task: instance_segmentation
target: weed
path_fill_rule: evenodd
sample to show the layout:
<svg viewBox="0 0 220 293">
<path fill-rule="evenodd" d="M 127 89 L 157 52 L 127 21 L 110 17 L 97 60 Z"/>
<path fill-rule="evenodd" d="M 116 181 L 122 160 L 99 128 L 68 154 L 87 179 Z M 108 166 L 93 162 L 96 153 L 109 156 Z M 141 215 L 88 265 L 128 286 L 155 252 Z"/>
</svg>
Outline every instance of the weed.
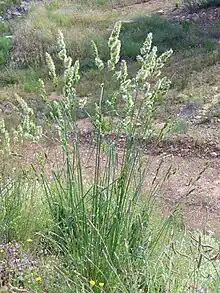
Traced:
<svg viewBox="0 0 220 293">
<path fill-rule="evenodd" d="M 10 56 L 10 52 L 12 47 L 12 43 L 10 39 L 11 38 L 3 37 L 5 36 L 1 37 L 0 38 L 0 65 L 5 65 L 7 62 Z"/>
<path fill-rule="evenodd" d="M 189 31 L 190 27 L 190 22 L 185 20 L 181 22 L 182 30 L 186 33 Z"/>
<path fill-rule="evenodd" d="M 0 22 L 0 34 L 3 35 L 9 34 L 10 31 L 8 23 L 4 22 Z"/>
<path fill-rule="evenodd" d="M 207 52 L 211 52 L 215 50 L 216 50 L 217 46 L 217 44 L 216 40 L 213 40 L 209 39 L 211 40 L 206 40 L 205 43 L 205 48 Z"/>
</svg>

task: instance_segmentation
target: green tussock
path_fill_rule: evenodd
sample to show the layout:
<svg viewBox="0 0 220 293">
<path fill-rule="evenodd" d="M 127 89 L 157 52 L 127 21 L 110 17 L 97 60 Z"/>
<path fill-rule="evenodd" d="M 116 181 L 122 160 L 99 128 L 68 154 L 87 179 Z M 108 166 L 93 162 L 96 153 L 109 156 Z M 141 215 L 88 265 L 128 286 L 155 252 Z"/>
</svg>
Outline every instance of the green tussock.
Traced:
<svg viewBox="0 0 220 293">
<path fill-rule="evenodd" d="M 17 125 L 9 128 L 4 118 L 0 119 L 1 152 L 1 173 L 0 190 L 2 198 L 0 204 L 0 257 L 2 286 L 15 290 L 21 287 L 31 292 L 169 292 L 183 292 L 196 289 L 218 293 L 220 276 L 219 257 L 219 240 L 209 235 L 196 231 L 189 232 L 185 229 L 180 216 L 181 204 L 176 205 L 167 217 L 163 217 L 159 212 L 157 197 L 161 195 L 163 183 L 171 179 L 172 167 L 162 172 L 162 161 L 150 182 L 147 176 L 148 163 L 141 149 L 142 142 L 154 138 L 158 142 L 169 132 L 172 126 L 166 121 L 158 133 L 155 129 L 154 120 L 160 99 L 168 93 L 171 81 L 163 74 L 163 68 L 174 52 L 170 49 L 161 54 L 155 45 L 152 32 L 147 35 L 136 57 L 138 64 L 132 76 L 126 60 L 121 57 L 121 23 L 117 21 L 108 41 L 109 55 L 105 62 L 100 54 L 99 48 L 93 40 L 92 45 L 94 64 L 101 73 L 107 72 L 114 87 L 110 95 L 105 96 L 105 92 L 109 84 L 102 79 L 99 86 L 99 98 L 94 107 L 93 115 L 88 114 L 93 129 L 92 133 L 93 149 L 91 154 L 93 164 L 88 178 L 77 127 L 77 109 L 83 110 L 87 103 L 87 98 L 78 99 L 77 89 L 81 81 L 80 70 L 80 60 L 68 55 L 62 31 L 57 33 L 57 59 L 60 63 L 61 78 L 58 78 L 56 64 L 52 55 L 48 51 L 45 58 L 52 90 L 59 93 L 60 99 L 51 100 L 44 81 L 39 79 L 40 99 L 47 112 L 41 125 L 37 121 L 33 110 L 24 99 L 17 95 L 14 105 L 17 117 Z M 53 155 L 40 150 L 35 153 L 36 161 L 28 166 L 19 165 L 19 155 L 14 152 L 16 146 L 31 143 L 32 147 L 41 145 L 43 139 L 47 138 L 50 130 L 53 134 L 53 143 L 56 143 L 62 158 L 60 162 L 55 161 Z M 196 182 L 202 173 L 189 185 L 185 197 L 190 196 Z M 124 143 L 119 152 L 116 142 L 121 138 L 123 133 Z M 8 166 L 9 160 L 12 165 Z"/>
</svg>

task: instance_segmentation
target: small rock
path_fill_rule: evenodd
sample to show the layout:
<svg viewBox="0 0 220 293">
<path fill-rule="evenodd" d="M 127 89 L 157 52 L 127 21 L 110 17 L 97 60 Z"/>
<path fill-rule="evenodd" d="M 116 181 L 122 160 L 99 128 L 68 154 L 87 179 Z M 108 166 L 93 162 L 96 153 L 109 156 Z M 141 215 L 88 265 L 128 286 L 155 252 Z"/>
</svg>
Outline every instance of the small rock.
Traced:
<svg viewBox="0 0 220 293">
<path fill-rule="evenodd" d="M 159 15 L 164 15 L 164 11 L 162 9 L 155 12 L 158 14 Z"/>
<path fill-rule="evenodd" d="M 217 151 L 220 151 L 220 145 L 216 145 L 215 148 Z"/>
<path fill-rule="evenodd" d="M 183 15 L 181 18 L 181 21 L 185 21 L 186 20 L 186 16 Z"/>
<path fill-rule="evenodd" d="M 7 20 L 13 19 L 12 18 L 12 14 L 9 10 L 9 12 L 7 12 L 4 18 Z"/>
<path fill-rule="evenodd" d="M 185 18 L 187 19 L 185 20 L 192 20 L 192 14 L 188 14 Z"/>
<path fill-rule="evenodd" d="M 191 19 L 193 20 L 191 21 L 197 22 L 199 19 L 199 15 L 197 13 L 193 13 Z"/>
<path fill-rule="evenodd" d="M 204 18 L 202 19 L 207 18 L 207 15 L 204 11 L 201 15 L 201 18 Z"/>
<path fill-rule="evenodd" d="M 211 20 L 215 20 L 215 17 L 213 15 L 209 15 L 208 18 L 208 20 L 213 21 Z"/>
<path fill-rule="evenodd" d="M 40 125 L 42 125 L 44 123 L 45 119 L 45 115 L 41 112 L 37 112 L 37 120 Z"/>
<path fill-rule="evenodd" d="M 20 17 L 21 15 L 21 14 L 18 9 L 15 10 L 11 12 L 11 13 L 13 17 Z"/>
<path fill-rule="evenodd" d="M 190 101 L 186 103 L 182 105 L 181 105 L 178 115 L 180 117 L 186 117 L 191 118 L 195 117 L 198 111 L 198 106 L 195 101 Z"/>
<path fill-rule="evenodd" d="M 135 20 L 123 20 L 122 23 L 135 23 L 137 21 Z"/>
<path fill-rule="evenodd" d="M 215 231 L 214 233 L 212 230 L 208 230 L 206 231 L 208 236 L 209 234 L 211 236 L 215 235 Z"/>
<path fill-rule="evenodd" d="M 177 15 L 173 17 L 173 21 L 175 21 L 179 22 L 181 18 L 179 15 Z"/>
<path fill-rule="evenodd" d="M 218 157 L 218 154 L 216 152 L 212 152 L 211 151 L 210 156 L 214 158 Z"/>
<path fill-rule="evenodd" d="M 77 113 L 78 118 L 80 118 L 80 119 L 88 117 L 87 113 L 82 109 L 81 108 L 77 108 L 76 111 L 76 115 Z"/>
</svg>

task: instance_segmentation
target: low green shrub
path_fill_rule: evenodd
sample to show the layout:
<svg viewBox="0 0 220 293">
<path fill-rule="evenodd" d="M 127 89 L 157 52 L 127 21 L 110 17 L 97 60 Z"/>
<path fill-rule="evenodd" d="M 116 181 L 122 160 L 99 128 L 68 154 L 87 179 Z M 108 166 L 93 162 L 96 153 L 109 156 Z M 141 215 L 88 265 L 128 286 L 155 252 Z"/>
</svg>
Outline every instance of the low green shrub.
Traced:
<svg viewBox="0 0 220 293">
<path fill-rule="evenodd" d="M 208 39 L 207 41 L 206 39 L 204 46 L 205 46 L 205 50 L 208 52 L 212 52 L 212 51 L 216 50 L 217 46 L 217 42 L 216 40 Z"/>
<path fill-rule="evenodd" d="M 199 40 L 197 36 L 192 32 L 189 34 L 190 27 L 188 27 L 186 31 L 182 24 L 172 24 L 169 20 L 157 15 L 153 15 L 131 20 L 131 23 L 124 23 L 122 27 L 121 37 L 122 43 L 122 51 L 121 56 L 124 58 L 128 58 L 135 59 L 139 49 L 145 38 L 147 32 L 152 32 L 154 35 L 154 41 L 158 48 L 159 52 L 162 52 L 169 49 L 171 47 L 176 51 L 186 49 L 190 47 L 198 46 Z"/>
<path fill-rule="evenodd" d="M 10 34 L 9 24 L 6 22 L 0 22 L 0 33 L 1 35 L 5 35 Z"/>
<path fill-rule="evenodd" d="M 0 65 L 5 65 L 9 59 L 11 50 L 12 48 L 12 44 L 11 39 L 3 36 L 1 36 L 0 39 Z"/>
</svg>

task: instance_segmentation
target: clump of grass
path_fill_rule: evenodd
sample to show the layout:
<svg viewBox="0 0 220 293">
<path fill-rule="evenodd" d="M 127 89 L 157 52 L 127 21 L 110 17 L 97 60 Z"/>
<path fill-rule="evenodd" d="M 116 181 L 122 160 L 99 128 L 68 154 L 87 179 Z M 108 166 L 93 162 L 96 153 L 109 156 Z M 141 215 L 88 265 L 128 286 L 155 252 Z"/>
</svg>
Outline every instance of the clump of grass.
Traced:
<svg viewBox="0 0 220 293">
<path fill-rule="evenodd" d="M 70 267 L 74 266 L 73 277 L 67 277 L 72 289 L 78 292 L 84 287 L 95 292 L 104 287 L 106 291 L 111 290 L 115 291 L 136 292 L 140 290 L 148 291 L 152 288 L 163 292 L 169 288 L 176 288 L 170 280 L 173 264 L 170 263 L 167 273 L 162 272 L 166 256 L 164 243 L 170 243 L 169 236 L 172 219 L 168 219 L 156 234 L 151 232 L 152 202 L 155 198 L 152 189 L 144 200 L 142 196 L 145 169 L 142 165 L 142 156 L 140 151 L 141 139 L 150 137 L 152 132 L 152 124 L 157 98 L 166 93 L 170 83 L 164 78 L 160 78 L 161 70 L 165 61 L 171 56 L 171 51 L 157 57 L 157 48 L 152 46 L 152 35 L 149 34 L 137 58 L 140 64 L 140 68 L 133 79 L 128 78 L 126 60 L 121 60 L 119 70 L 115 69 L 120 59 L 120 51 L 121 43 L 119 39 L 120 26 L 118 22 L 109 40 L 110 58 L 107 63 L 107 68 L 118 82 L 118 88 L 107 100 L 108 118 L 103 115 L 105 83 L 101 85 L 100 99 L 95 108 L 95 114 L 92 120 L 94 124 L 96 152 L 93 178 L 87 188 L 83 183 L 83 178 L 76 125 L 76 98 L 75 85 L 79 79 L 78 69 L 79 65 L 77 61 L 72 66 L 72 59 L 66 55 L 66 49 L 62 34 L 59 39 L 60 51 L 59 56 L 63 60 L 65 71 L 64 76 L 63 101 L 55 104 L 57 108 L 57 117 L 52 116 L 57 120 L 59 134 L 64 154 L 65 164 L 63 173 L 54 173 L 54 180 L 52 184 L 43 176 L 45 190 L 54 227 L 50 236 L 54 242 L 54 249 L 61 251 L 64 262 L 68 267 L 68 274 L 72 275 Z M 122 162 L 117 155 L 117 149 L 114 141 L 108 139 L 109 132 L 119 137 L 124 132 L 125 142 L 122 154 Z M 96 65 L 100 70 L 104 70 L 105 64 L 100 57 L 95 42 L 93 46 Z M 162 249 L 165 257 L 159 265 L 160 269 L 153 266 L 155 253 Z M 53 84 L 57 84 L 56 72 L 52 59 L 48 57 L 48 64 Z M 197 270 L 200 266 L 200 254 L 196 258 L 192 272 L 198 283 L 201 275 Z M 185 283 L 190 284 L 190 275 L 186 274 L 178 288 L 182 290 Z M 67 136 L 68 131 L 72 131 L 73 141 L 69 143 Z M 106 164 L 101 168 L 102 155 L 106 155 Z M 158 79 L 154 87 L 148 82 L 152 79 Z M 119 116 L 118 105 L 122 110 Z M 43 87 L 43 96 L 47 98 Z"/>
<path fill-rule="evenodd" d="M 44 51 L 47 47 L 45 47 L 46 45 L 45 41 L 43 40 L 42 35 L 39 31 L 32 27 L 30 23 L 27 21 L 24 26 L 23 28 L 20 27 L 16 28 L 13 34 L 13 39 L 12 58 L 11 62 L 15 67 L 19 65 L 24 67 L 31 64 L 36 66 L 40 64 L 45 64 Z M 21 30 L 22 29 L 22 33 Z"/>
<path fill-rule="evenodd" d="M 1 36 L 0 39 L 0 65 L 5 65 L 9 59 L 10 55 L 10 52 L 12 47 L 12 43 L 10 39 L 11 38 L 4 37 L 6 36 Z"/>
<path fill-rule="evenodd" d="M 207 52 L 211 52 L 216 50 L 217 46 L 217 44 L 216 40 L 206 40 L 205 43 L 205 48 Z"/>
<path fill-rule="evenodd" d="M 137 19 L 134 19 L 134 22 L 124 24 L 122 30 L 122 45 L 123 43 L 122 51 L 123 57 L 132 58 L 134 59 L 138 53 L 141 44 L 145 38 L 145 34 L 148 32 L 153 32 L 155 44 L 157 44 L 159 51 L 162 52 L 168 49 L 171 47 L 175 49 L 179 49 L 181 45 L 187 46 L 190 44 L 185 42 L 186 40 L 185 35 L 180 26 L 172 24 L 167 20 L 157 15 L 150 15 L 152 16 L 141 17 Z"/>
<path fill-rule="evenodd" d="M 4 35 L 9 33 L 10 31 L 8 23 L 4 22 L 0 22 L 0 31 L 1 35 Z"/>
<path fill-rule="evenodd" d="M 85 179 L 77 125 L 76 107 L 84 108 L 87 99 L 77 100 L 76 86 L 80 80 L 80 62 L 71 58 L 67 53 L 67 48 L 61 31 L 58 37 L 58 56 L 63 68 L 63 81 L 58 78 L 56 66 L 50 54 L 46 54 L 46 60 L 53 88 L 58 89 L 62 85 L 61 100 L 50 102 L 44 83 L 40 79 L 42 100 L 48 108 L 50 117 L 55 123 L 59 145 L 62 149 L 63 158 L 62 165 L 59 170 L 51 163 L 49 175 L 46 171 L 44 161 L 49 162 L 46 158 L 39 158 L 40 173 L 36 170 L 36 178 L 27 180 L 27 187 L 31 186 L 38 196 L 40 191 L 39 207 L 45 211 L 46 227 L 40 220 L 40 230 L 31 215 L 28 219 L 33 219 L 33 231 L 28 224 L 29 239 L 35 233 L 45 241 L 46 245 L 39 241 L 39 245 L 60 260 L 55 263 L 61 281 L 55 292 L 138 292 L 179 292 L 193 288 L 216 291 L 219 285 L 218 243 L 210 237 L 205 237 L 199 233 L 190 235 L 175 225 L 175 218 L 178 213 L 178 205 L 166 220 L 158 218 L 154 213 L 156 196 L 164 180 L 170 176 L 170 168 L 164 175 L 164 179 L 158 182 L 157 175 L 153 180 L 149 189 L 145 188 L 145 179 L 147 168 L 141 146 L 143 141 L 155 136 L 154 119 L 158 103 L 169 89 L 170 82 L 166 77 L 162 77 L 162 69 L 172 54 L 172 49 L 159 55 L 157 47 L 152 45 L 152 34 L 149 33 L 143 44 L 137 57 L 138 67 L 133 77 L 129 77 L 127 62 L 120 57 L 121 43 L 119 36 L 121 31 L 121 23 L 117 22 L 107 43 L 110 54 L 107 62 L 100 57 L 98 44 L 92 43 L 95 66 L 103 73 L 107 71 L 115 88 L 104 100 L 106 85 L 105 80 L 101 81 L 99 100 L 95 106 L 94 115 L 90 117 L 93 127 L 94 155 L 94 168 L 89 181 Z M 33 112 L 22 99 L 17 98 L 21 108 L 20 127 L 22 139 L 39 139 L 40 135 L 34 119 Z M 17 235 L 13 229 L 13 223 L 25 221 L 23 207 L 25 200 L 16 192 L 19 205 L 14 207 L 14 200 L 7 202 L 10 197 L 5 196 L 6 202 L 6 219 L 10 214 L 7 209 L 12 210 L 12 221 L 5 225 L 5 236 L 9 231 L 11 236 L 20 240 L 23 229 Z M 1 132 L 5 141 L 6 151 L 10 146 L 9 133 L 2 121 Z M 7 195 L 18 188 L 13 180 L 12 187 L 7 189 L 7 182 L 2 185 Z M 157 138 L 158 142 L 170 128 L 166 123 Z M 123 144 L 120 151 L 117 146 L 117 140 L 123 136 Z M 43 285 L 35 288 L 35 292 L 40 292 L 44 289 Z M 25 189 L 24 181 L 19 181 L 21 187 Z M 27 209 L 33 211 L 31 202 Z M 42 276 L 37 276 L 39 281 L 43 280 Z M 190 185 L 187 195 L 192 191 Z M 37 178 L 38 184 L 32 185 Z M 4 224 L 4 217 L 0 224 Z M 160 171 L 159 167 L 156 174 Z"/>
</svg>

